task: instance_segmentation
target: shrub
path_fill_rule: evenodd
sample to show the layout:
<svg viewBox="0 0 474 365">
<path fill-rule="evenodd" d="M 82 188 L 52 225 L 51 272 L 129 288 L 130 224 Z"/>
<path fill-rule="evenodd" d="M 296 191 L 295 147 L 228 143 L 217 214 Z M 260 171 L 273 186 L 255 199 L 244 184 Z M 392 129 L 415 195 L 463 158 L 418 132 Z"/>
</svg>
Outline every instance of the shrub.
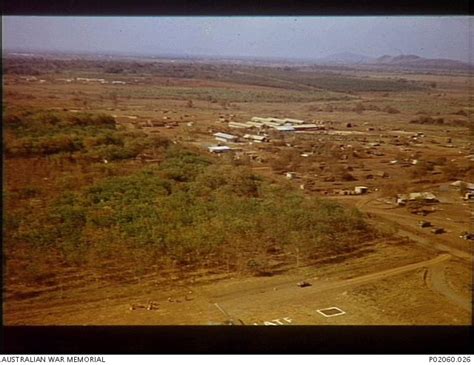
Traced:
<svg viewBox="0 0 474 365">
<path fill-rule="evenodd" d="M 463 176 L 464 172 L 462 168 L 461 168 L 457 165 L 453 163 L 451 163 L 442 167 L 442 171 L 445 178 L 445 179 L 450 180 L 459 180 Z"/>
<path fill-rule="evenodd" d="M 16 196 L 21 199 L 29 199 L 34 198 L 40 195 L 42 190 L 37 187 L 33 186 L 25 186 L 27 187 L 20 188 Z"/>
<path fill-rule="evenodd" d="M 400 112 L 399 110 L 391 106 L 385 106 L 387 107 L 383 108 L 383 111 L 389 114 L 399 114 Z"/>
<path fill-rule="evenodd" d="M 444 118 L 435 118 L 437 119 L 427 116 L 419 116 L 418 118 L 410 121 L 410 123 L 419 124 L 426 124 L 441 125 L 445 123 Z"/>
<path fill-rule="evenodd" d="M 428 161 L 419 161 L 412 169 L 410 173 L 411 177 L 419 179 L 426 178 L 428 174 L 434 170 L 434 166 L 435 166 L 434 162 Z"/>
</svg>

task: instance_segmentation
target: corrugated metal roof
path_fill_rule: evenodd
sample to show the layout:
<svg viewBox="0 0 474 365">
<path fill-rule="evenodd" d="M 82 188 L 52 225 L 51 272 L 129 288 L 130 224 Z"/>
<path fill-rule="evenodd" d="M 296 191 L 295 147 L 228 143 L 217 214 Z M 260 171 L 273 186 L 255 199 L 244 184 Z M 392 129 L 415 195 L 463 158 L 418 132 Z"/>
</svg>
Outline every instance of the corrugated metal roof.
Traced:
<svg viewBox="0 0 474 365">
<path fill-rule="evenodd" d="M 258 122 L 263 124 L 270 123 L 280 125 L 284 124 L 286 120 L 284 119 L 272 117 L 252 117 L 251 120 L 253 122 Z"/>
<path fill-rule="evenodd" d="M 287 119 L 275 118 L 269 117 L 271 118 L 268 118 L 269 121 L 277 124 L 281 125 L 285 124 L 286 120 Z"/>
<path fill-rule="evenodd" d="M 275 126 L 274 128 L 279 131 L 293 131 L 295 130 L 293 126 Z"/>
<path fill-rule="evenodd" d="M 216 137 L 227 139 L 235 139 L 238 137 L 236 136 L 225 133 L 217 132 L 219 133 L 216 133 L 212 134 Z"/>
<path fill-rule="evenodd" d="M 264 125 L 275 128 L 276 127 L 282 126 L 280 124 L 269 121 L 265 121 L 267 122 L 263 122 Z"/>
<path fill-rule="evenodd" d="M 474 190 L 474 183 L 462 182 L 464 181 L 459 180 L 458 181 L 451 183 L 451 186 L 461 187 L 464 184 L 467 189 L 470 190 Z"/>
<path fill-rule="evenodd" d="M 285 120 L 284 118 L 285 122 L 286 122 L 294 124 L 302 124 L 306 123 L 302 120 L 294 119 L 290 118 L 286 118 Z"/>
<path fill-rule="evenodd" d="M 293 126 L 293 128 L 298 129 L 307 129 L 316 128 L 319 126 L 315 124 L 299 124 L 301 125 L 297 125 Z"/>
<path fill-rule="evenodd" d="M 221 152 L 230 151 L 231 149 L 230 147 L 226 146 L 210 146 L 208 148 L 210 152 Z"/>
<path fill-rule="evenodd" d="M 437 199 L 435 195 L 433 193 L 427 192 L 422 192 L 418 193 L 414 192 L 416 193 L 410 193 L 409 195 L 409 199 L 411 200 L 422 199 L 431 200 L 435 200 Z"/>
<path fill-rule="evenodd" d="M 246 124 L 250 127 L 262 127 L 263 125 L 263 123 L 261 122 L 253 121 L 249 121 L 244 124 Z"/>
<path fill-rule="evenodd" d="M 262 141 L 267 137 L 258 135 L 245 134 L 244 137 L 244 138 L 248 139 L 252 139 Z"/>
<path fill-rule="evenodd" d="M 418 200 L 438 200 L 436 196 L 433 193 L 429 192 L 412 192 L 414 193 L 404 194 L 399 194 L 398 193 L 397 198 L 401 200 L 411 200 L 409 201 Z"/>
<path fill-rule="evenodd" d="M 262 123 L 263 122 L 270 121 L 270 118 L 262 117 L 252 117 L 251 120 L 253 122 L 258 122 Z"/>
</svg>

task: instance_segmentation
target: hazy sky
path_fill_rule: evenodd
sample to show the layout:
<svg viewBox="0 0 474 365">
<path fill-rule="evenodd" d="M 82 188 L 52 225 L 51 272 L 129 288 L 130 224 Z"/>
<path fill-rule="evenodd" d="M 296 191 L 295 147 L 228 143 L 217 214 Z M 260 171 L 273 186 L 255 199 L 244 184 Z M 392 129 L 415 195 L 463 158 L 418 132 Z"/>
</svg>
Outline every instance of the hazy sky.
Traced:
<svg viewBox="0 0 474 365">
<path fill-rule="evenodd" d="M 465 61 L 474 60 L 472 45 L 473 30 L 471 17 L 427 17 L 232 17 L 38 17 L 8 16 L 2 18 L 2 37 L 4 49 L 20 48 L 25 49 L 106 52 L 127 52 L 192 55 L 317 58 L 340 52 L 351 52 L 375 57 L 383 55 L 415 54 L 432 58 L 451 58 Z"/>
</svg>

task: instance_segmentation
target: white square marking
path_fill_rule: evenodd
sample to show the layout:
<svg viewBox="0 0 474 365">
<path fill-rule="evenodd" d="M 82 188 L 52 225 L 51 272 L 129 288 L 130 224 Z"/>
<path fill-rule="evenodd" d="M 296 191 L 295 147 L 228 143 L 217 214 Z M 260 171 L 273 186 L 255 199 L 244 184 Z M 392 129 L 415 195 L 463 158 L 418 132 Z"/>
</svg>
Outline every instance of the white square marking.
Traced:
<svg viewBox="0 0 474 365">
<path fill-rule="evenodd" d="M 327 308 L 323 308 L 316 311 L 325 317 L 332 317 L 342 315 L 346 313 L 344 311 L 337 307 L 329 307 Z"/>
</svg>

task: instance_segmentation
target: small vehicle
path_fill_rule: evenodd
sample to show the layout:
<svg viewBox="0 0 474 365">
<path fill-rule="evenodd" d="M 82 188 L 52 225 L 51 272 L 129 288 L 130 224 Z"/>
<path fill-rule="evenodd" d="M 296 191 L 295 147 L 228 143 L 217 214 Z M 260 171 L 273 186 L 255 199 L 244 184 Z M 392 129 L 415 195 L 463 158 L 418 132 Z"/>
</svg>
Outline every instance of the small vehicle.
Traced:
<svg viewBox="0 0 474 365">
<path fill-rule="evenodd" d="M 297 284 L 297 285 L 302 288 L 312 286 L 312 284 L 306 281 L 302 281 Z"/>
<path fill-rule="evenodd" d="M 460 235 L 460 239 L 461 238 L 465 240 L 474 240 L 474 233 L 468 232 L 464 232 Z"/>
<path fill-rule="evenodd" d="M 441 234 L 446 232 L 445 229 L 441 227 L 436 227 L 438 228 L 434 228 L 430 231 L 433 233 L 436 234 Z"/>
<path fill-rule="evenodd" d="M 419 226 L 422 228 L 432 227 L 432 226 L 431 222 L 422 220 L 422 221 L 419 222 Z"/>
</svg>

